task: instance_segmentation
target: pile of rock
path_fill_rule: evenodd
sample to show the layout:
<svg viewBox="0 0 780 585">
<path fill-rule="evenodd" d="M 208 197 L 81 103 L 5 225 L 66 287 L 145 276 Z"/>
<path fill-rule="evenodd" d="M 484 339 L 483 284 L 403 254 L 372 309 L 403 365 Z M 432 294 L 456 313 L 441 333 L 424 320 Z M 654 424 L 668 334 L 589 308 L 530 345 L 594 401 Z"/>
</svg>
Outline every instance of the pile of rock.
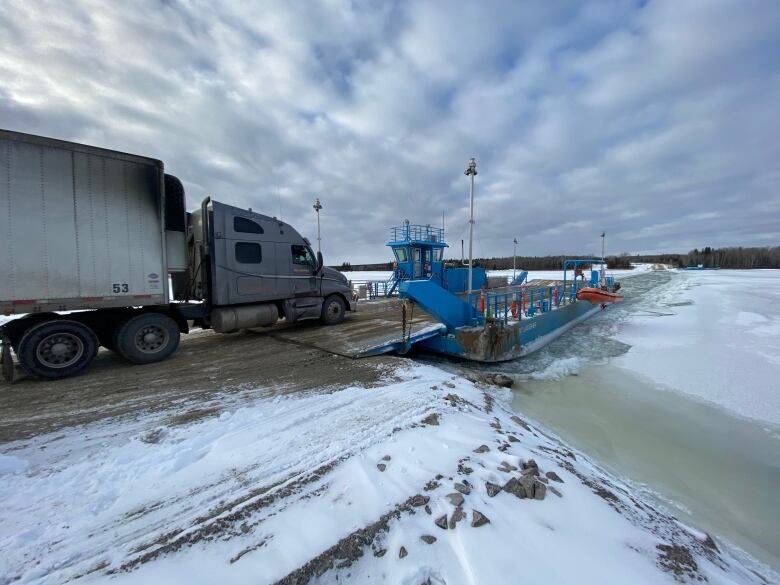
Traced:
<svg viewBox="0 0 780 585">
<path fill-rule="evenodd" d="M 521 472 L 519 476 L 510 478 L 502 487 L 487 481 L 485 485 L 488 496 L 493 497 L 503 490 L 504 491 L 512 494 L 521 499 L 527 499 L 544 500 L 548 489 L 561 498 L 561 492 L 548 484 L 550 480 L 563 483 L 563 481 L 558 474 L 553 471 L 548 472 L 542 477 L 538 465 L 533 459 L 530 459 L 523 463 Z"/>
</svg>

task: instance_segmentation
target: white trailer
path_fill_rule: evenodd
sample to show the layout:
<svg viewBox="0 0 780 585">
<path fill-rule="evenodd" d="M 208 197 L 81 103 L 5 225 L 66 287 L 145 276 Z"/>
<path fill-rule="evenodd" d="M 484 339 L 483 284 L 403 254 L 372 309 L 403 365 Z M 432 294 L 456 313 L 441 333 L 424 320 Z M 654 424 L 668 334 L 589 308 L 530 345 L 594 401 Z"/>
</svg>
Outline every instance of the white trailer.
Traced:
<svg viewBox="0 0 780 585">
<path fill-rule="evenodd" d="M 189 331 L 188 321 L 223 332 L 273 323 L 281 316 L 291 321 L 321 318 L 329 324 L 339 322 L 350 307 L 346 278 L 323 266 L 321 255 L 315 256 L 307 240 L 287 224 L 277 219 L 205 199 L 198 211 L 187 214 L 183 186 L 177 178 L 165 173 L 160 160 L 0 129 L 0 315 L 25 315 L 0 327 L 4 377 L 13 378 L 12 348 L 25 370 L 38 377 L 53 379 L 74 375 L 86 369 L 101 345 L 138 364 L 162 360 L 177 349 L 180 333 Z"/>
</svg>

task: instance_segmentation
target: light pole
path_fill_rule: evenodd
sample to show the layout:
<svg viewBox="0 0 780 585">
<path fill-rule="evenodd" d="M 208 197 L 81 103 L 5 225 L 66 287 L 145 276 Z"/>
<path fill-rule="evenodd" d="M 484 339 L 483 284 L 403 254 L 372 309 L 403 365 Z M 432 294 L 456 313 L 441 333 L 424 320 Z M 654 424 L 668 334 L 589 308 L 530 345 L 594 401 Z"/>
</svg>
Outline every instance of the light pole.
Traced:
<svg viewBox="0 0 780 585">
<path fill-rule="evenodd" d="M 474 178 L 477 174 L 475 158 L 471 158 L 464 173 L 470 180 L 470 213 L 469 248 L 468 281 L 468 293 L 471 294 L 473 282 L 472 276 L 473 268 L 473 242 L 474 220 Z"/>
<path fill-rule="evenodd" d="M 605 283 L 605 263 L 604 265 L 605 257 L 605 231 L 602 231 L 601 237 L 602 241 L 602 250 L 601 259 L 602 261 L 600 275 L 600 284 L 602 287 Z"/>
<path fill-rule="evenodd" d="M 514 238 L 513 241 L 514 246 L 513 251 L 513 277 L 512 281 L 514 284 L 514 282 L 516 278 L 516 253 L 517 243 L 518 243 L 516 238 Z"/>
<path fill-rule="evenodd" d="M 317 216 L 317 234 L 318 248 L 318 252 L 321 252 L 321 246 L 320 223 L 320 211 L 323 207 L 318 197 L 313 206 L 313 207 L 316 212 Z"/>
</svg>

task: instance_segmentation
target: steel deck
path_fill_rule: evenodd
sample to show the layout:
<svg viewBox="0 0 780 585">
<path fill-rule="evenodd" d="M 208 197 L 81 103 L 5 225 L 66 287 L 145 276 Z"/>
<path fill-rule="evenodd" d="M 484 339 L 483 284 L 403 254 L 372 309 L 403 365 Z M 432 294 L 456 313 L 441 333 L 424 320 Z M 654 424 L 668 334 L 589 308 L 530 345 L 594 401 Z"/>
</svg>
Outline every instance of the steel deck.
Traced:
<svg viewBox="0 0 780 585">
<path fill-rule="evenodd" d="M 413 344 L 438 335 L 446 329 L 440 322 L 414 305 L 411 332 L 406 340 L 403 337 L 402 312 L 402 301 L 396 297 L 369 301 L 361 301 L 357 306 L 357 310 L 348 313 L 344 322 L 334 326 L 325 326 L 317 322 L 303 322 L 289 325 L 281 324 L 268 330 L 268 334 L 280 340 L 316 348 L 339 355 L 356 358 L 378 355 L 395 351 L 403 354 Z"/>
</svg>

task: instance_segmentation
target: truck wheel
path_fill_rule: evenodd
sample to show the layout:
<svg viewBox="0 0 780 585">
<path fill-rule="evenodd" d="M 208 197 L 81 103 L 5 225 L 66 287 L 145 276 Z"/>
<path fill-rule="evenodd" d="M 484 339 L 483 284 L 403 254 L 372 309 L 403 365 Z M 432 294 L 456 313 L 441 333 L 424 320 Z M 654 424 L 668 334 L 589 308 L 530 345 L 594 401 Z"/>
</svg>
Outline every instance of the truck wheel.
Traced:
<svg viewBox="0 0 780 585">
<path fill-rule="evenodd" d="M 321 321 L 327 325 L 335 325 L 341 323 L 345 317 L 346 307 L 343 299 L 338 295 L 334 294 L 327 297 L 323 303 L 321 315 Z"/>
<path fill-rule="evenodd" d="M 68 320 L 52 320 L 34 326 L 23 335 L 19 343 L 17 355 L 23 368 L 33 375 L 43 379 L 59 379 L 79 374 L 87 368 L 97 353 L 98 341 L 93 331 L 84 324 Z"/>
<path fill-rule="evenodd" d="M 123 322 L 116 331 L 115 340 L 116 351 L 123 357 L 134 364 L 144 364 L 160 361 L 168 357 L 177 349 L 180 339 L 180 334 L 178 326 L 174 320 L 164 314 L 156 313 L 144 313 L 132 317 Z"/>
</svg>

